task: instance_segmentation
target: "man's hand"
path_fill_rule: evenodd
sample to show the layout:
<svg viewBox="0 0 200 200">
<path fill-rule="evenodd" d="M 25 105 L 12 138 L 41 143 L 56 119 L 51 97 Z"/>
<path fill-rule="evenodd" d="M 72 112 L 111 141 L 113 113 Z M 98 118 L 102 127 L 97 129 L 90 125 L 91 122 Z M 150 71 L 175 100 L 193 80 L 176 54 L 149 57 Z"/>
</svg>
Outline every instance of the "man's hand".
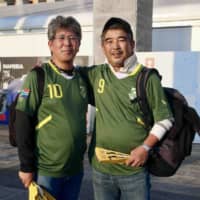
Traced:
<svg viewBox="0 0 200 200">
<path fill-rule="evenodd" d="M 28 188 L 33 179 L 34 175 L 34 173 L 29 172 L 25 172 L 19 171 L 18 175 L 25 188 Z"/>
<path fill-rule="evenodd" d="M 136 148 L 131 151 L 129 159 L 126 162 L 126 164 L 133 167 L 139 167 L 144 165 L 148 158 L 148 152 L 141 146 L 140 146 Z"/>
</svg>

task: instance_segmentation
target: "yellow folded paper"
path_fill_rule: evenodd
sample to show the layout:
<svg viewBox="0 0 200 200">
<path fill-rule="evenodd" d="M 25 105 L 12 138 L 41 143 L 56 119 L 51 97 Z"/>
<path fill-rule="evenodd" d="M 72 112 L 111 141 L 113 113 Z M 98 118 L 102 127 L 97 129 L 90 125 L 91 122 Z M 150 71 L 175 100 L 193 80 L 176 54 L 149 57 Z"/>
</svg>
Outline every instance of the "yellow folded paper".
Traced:
<svg viewBox="0 0 200 200">
<path fill-rule="evenodd" d="M 32 182 L 29 187 L 29 200 L 57 200 L 54 197 L 45 190 L 39 186 L 39 185 L 34 182 Z"/>
<path fill-rule="evenodd" d="M 121 164 L 125 163 L 128 158 L 129 158 L 129 154 L 127 154 L 115 151 L 102 148 L 98 147 L 96 147 L 95 150 L 96 156 L 99 162 L 110 163 Z"/>
</svg>

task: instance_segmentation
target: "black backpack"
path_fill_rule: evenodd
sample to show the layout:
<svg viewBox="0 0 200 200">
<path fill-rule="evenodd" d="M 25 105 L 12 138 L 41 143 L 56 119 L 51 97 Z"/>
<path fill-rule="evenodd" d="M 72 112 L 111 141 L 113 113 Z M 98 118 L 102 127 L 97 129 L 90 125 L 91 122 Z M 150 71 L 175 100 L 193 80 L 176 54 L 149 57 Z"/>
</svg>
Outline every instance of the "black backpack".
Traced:
<svg viewBox="0 0 200 200">
<path fill-rule="evenodd" d="M 147 166 L 150 173 L 156 176 L 165 177 L 174 175 L 184 159 L 191 154 L 192 147 L 192 143 L 196 132 L 200 133 L 200 119 L 197 113 L 194 108 L 188 106 L 187 102 L 183 95 L 177 90 L 173 88 L 169 88 L 163 87 L 166 97 L 168 101 L 174 117 L 174 121 L 173 126 L 165 135 L 162 140 L 158 142 L 154 148 L 150 151 L 149 158 L 147 162 Z M 154 124 L 153 120 L 152 113 L 149 107 L 146 94 L 146 84 L 149 77 L 152 73 L 156 73 L 161 79 L 161 77 L 156 69 L 152 68 L 143 67 L 137 78 L 136 85 L 137 101 L 143 114 L 143 119 L 146 126 L 150 128 Z"/>
<path fill-rule="evenodd" d="M 20 93 L 18 93 L 14 100 L 9 107 L 9 120 L 8 124 L 9 132 L 9 141 L 11 145 L 15 147 L 17 146 L 16 139 L 15 121 L 16 119 L 16 111 L 15 109 L 17 102 L 19 94 Z M 44 69 L 43 71 L 42 67 L 37 67 L 37 66 L 33 68 L 32 71 L 36 71 L 37 76 L 38 88 L 38 92 L 40 101 L 39 104 L 40 104 L 42 99 L 44 87 Z M 38 106 L 39 108 L 39 105 Z"/>
</svg>

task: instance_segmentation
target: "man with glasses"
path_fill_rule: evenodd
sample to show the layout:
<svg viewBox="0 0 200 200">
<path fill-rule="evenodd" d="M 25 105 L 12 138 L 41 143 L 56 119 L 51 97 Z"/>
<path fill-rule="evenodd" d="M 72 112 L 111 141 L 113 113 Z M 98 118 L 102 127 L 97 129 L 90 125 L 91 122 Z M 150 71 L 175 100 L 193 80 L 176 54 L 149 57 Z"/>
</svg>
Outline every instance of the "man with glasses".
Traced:
<svg viewBox="0 0 200 200">
<path fill-rule="evenodd" d="M 51 58 L 48 63 L 41 64 L 44 72 L 44 87 L 41 101 L 39 100 L 37 79 L 35 71 L 31 71 L 27 76 L 20 93 L 17 105 L 17 116 L 16 121 L 17 141 L 20 164 L 19 176 L 26 189 L 30 184 L 34 180 L 49 192 L 58 200 L 77 200 L 79 195 L 81 183 L 83 176 L 83 157 L 86 147 L 86 114 L 88 102 L 87 89 L 85 82 L 81 77 L 78 70 L 74 67 L 73 62 L 76 55 L 79 50 L 81 39 L 81 28 L 79 23 L 72 17 L 65 17 L 59 16 L 51 20 L 48 26 L 48 45 L 51 52 Z"/>
</svg>

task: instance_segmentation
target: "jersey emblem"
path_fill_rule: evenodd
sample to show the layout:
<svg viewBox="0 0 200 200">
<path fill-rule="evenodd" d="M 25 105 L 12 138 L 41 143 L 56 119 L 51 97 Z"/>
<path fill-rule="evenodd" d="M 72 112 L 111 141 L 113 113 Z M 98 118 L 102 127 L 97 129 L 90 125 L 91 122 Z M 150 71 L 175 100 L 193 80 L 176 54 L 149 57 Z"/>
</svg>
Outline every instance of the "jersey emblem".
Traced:
<svg viewBox="0 0 200 200">
<path fill-rule="evenodd" d="M 132 101 L 133 100 L 137 97 L 136 90 L 136 88 L 131 88 L 131 90 L 128 95 L 129 95 L 129 99 Z"/>
<path fill-rule="evenodd" d="M 22 90 L 21 91 L 19 95 L 19 97 L 26 98 L 29 96 L 30 90 L 31 89 L 26 88 Z"/>
<path fill-rule="evenodd" d="M 80 93 L 83 98 L 86 98 L 87 96 L 87 90 L 85 86 L 80 86 Z"/>
</svg>

